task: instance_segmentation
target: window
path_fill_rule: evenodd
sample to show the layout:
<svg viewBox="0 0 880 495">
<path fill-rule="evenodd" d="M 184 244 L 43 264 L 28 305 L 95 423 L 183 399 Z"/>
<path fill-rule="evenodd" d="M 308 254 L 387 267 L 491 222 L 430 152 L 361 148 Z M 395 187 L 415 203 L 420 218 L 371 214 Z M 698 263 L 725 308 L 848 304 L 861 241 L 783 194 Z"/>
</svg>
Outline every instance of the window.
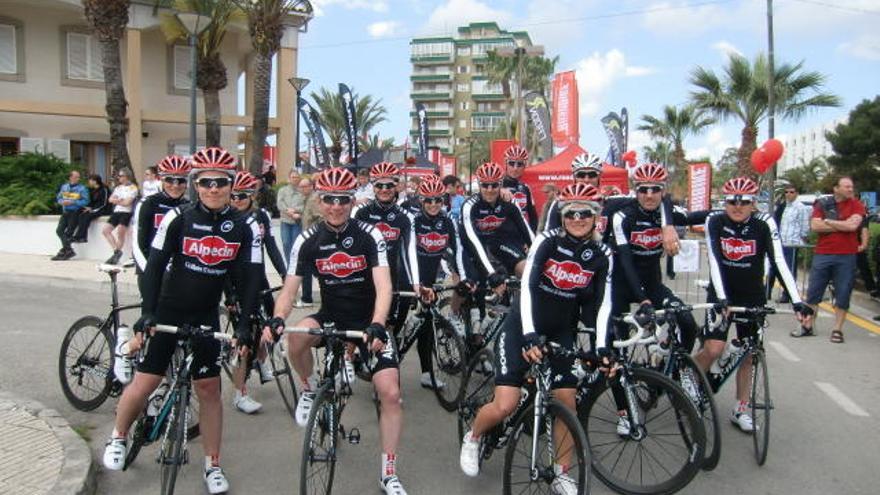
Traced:
<svg viewBox="0 0 880 495">
<path fill-rule="evenodd" d="M 457 85 L 457 89 L 455 89 L 459 92 L 470 92 L 470 85 L 466 83 L 458 83 Z"/>
<path fill-rule="evenodd" d="M 485 80 L 477 80 L 473 82 L 473 87 L 472 91 L 476 94 L 503 94 L 503 90 L 501 84 L 490 84 Z"/>
<path fill-rule="evenodd" d="M 469 72 L 469 66 L 465 65 L 463 66 L 457 66 L 457 73 L 460 74 L 468 74 Z"/>
<path fill-rule="evenodd" d="M 460 103 L 460 109 L 465 111 L 469 109 L 469 102 L 467 101 L 463 101 L 461 102 Z"/>
<path fill-rule="evenodd" d="M 66 35 L 66 56 L 67 66 L 66 75 L 67 79 L 80 81 L 103 82 L 103 65 L 100 45 L 96 37 L 82 32 L 68 31 Z"/>
<path fill-rule="evenodd" d="M 174 45 L 173 50 L 173 83 L 174 89 L 181 90 L 189 90 L 191 87 L 191 48 L 187 45 Z"/>
<path fill-rule="evenodd" d="M 471 52 L 470 47 L 459 47 L 457 50 L 457 55 L 460 56 L 470 56 Z"/>
<path fill-rule="evenodd" d="M 475 43 L 473 46 L 473 56 L 485 56 L 488 51 L 496 50 L 501 47 L 513 47 L 514 43 L 511 41 L 505 41 L 501 42 L 497 42 L 487 43 L 488 42 Z"/>
<path fill-rule="evenodd" d="M 18 71 L 18 62 L 16 32 L 16 26 L 7 24 L 0 24 L 0 74 L 16 74 Z"/>
<path fill-rule="evenodd" d="M 466 129 L 467 127 L 467 120 L 465 119 L 461 119 L 459 122 L 459 127 L 462 129 Z"/>
<path fill-rule="evenodd" d="M 504 121 L 506 117 L 494 116 L 474 116 L 472 119 L 472 131 L 492 131 L 501 125 Z"/>
<path fill-rule="evenodd" d="M 451 42 L 434 42 L 430 43 L 412 43 L 411 54 L 414 57 L 452 56 L 451 55 L 453 51 L 453 46 Z"/>
</svg>

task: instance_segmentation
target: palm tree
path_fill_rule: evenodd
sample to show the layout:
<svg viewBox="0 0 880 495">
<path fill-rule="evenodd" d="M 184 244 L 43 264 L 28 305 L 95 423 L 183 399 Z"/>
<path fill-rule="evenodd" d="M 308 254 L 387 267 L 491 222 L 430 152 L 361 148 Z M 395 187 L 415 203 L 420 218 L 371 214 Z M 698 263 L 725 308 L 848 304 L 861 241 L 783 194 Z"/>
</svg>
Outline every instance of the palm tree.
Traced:
<svg viewBox="0 0 880 495">
<path fill-rule="evenodd" d="M 374 149 L 379 149 L 386 151 L 395 146 L 394 137 L 382 139 L 380 135 L 377 133 L 359 141 L 359 147 L 365 150 Z"/>
<path fill-rule="evenodd" d="M 658 140 L 652 142 L 651 146 L 646 146 L 642 148 L 643 155 L 646 161 L 650 162 L 663 164 L 663 165 L 668 167 L 669 158 L 672 156 L 673 152 L 668 142 L 664 140 Z"/>
<path fill-rule="evenodd" d="M 317 92 L 312 92 L 311 97 L 320 116 L 322 125 L 330 140 L 329 152 L 334 163 L 338 163 L 343 149 L 342 144 L 345 139 L 346 120 L 343 111 L 343 103 L 338 92 L 323 87 Z M 387 120 L 387 111 L 380 99 L 374 101 L 371 95 L 358 96 L 352 88 L 352 93 L 355 103 L 355 118 L 360 134 L 359 138 L 366 139 L 377 125 Z"/>
<path fill-rule="evenodd" d="M 111 167 L 117 171 L 131 166 L 127 145 L 128 122 L 127 115 L 127 104 L 123 83 L 119 42 L 124 35 L 129 18 L 130 0 L 84 0 L 83 4 L 86 17 L 101 45 L 106 99 L 106 111 L 110 132 Z"/>
<path fill-rule="evenodd" d="M 496 51 L 487 51 L 487 61 L 486 68 L 488 84 L 500 84 L 505 95 L 511 97 L 511 82 L 516 79 L 518 65 L 522 57 L 522 87 L 520 91 L 522 95 L 529 91 L 537 91 L 542 95 L 546 95 L 546 91 L 550 78 L 555 71 L 555 69 L 560 57 L 547 58 L 539 56 L 529 56 L 524 53 L 518 53 L 512 57 L 503 57 L 498 55 Z M 514 105 L 510 116 L 518 117 L 521 113 L 522 98 L 514 98 Z M 534 153 L 538 147 L 535 139 L 531 139 L 530 152 Z M 518 118 L 513 118 L 514 123 L 520 122 Z M 514 132 L 514 136 L 520 133 Z"/>
<path fill-rule="evenodd" d="M 769 92 L 767 86 L 769 69 L 766 57 L 760 53 L 752 63 L 741 55 L 731 54 L 722 75 L 717 75 L 714 71 L 698 66 L 691 72 L 690 81 L 695 87 L 691 94 L 691 100 L 699 108 L 711 112 L 722 121 L 733 117 L 742 123 L 741 142 L 738 152 L 738 166 L 741 174 L 756 175 L 750 163 L 750 155 L 757 147 L 756 142 L 760 123 L 767 117 Z M 776 66 L 774 72 L 775 87 L 774 92 L 776 115 L 782 119 L 797 121 L 809 110 L 821 107 L 840 107 L 840 98 L 833 94 L 821 91 L 826 77 L 817 71 L 803 72 L 803 61 L 795 64 L 784 63 Z"/>
<path fill-rule="evenodd" d="M 686 160 L 683 142 L 689 135 L 697 135 L 707 127 L 715 123 L 715 119 L 708 117 L 701 111 L 691 106 L 678 107 L 667 105 L 663 109 L 662 116 L 658 118 L 650 115 L 642 115 L 643 124 L 636 127 L 640 130 L 645 131 L 653 138 L 666 141 L 672 150 L 672 162 L 674 166 L 670 167 L 670 172 L 681 171 L 686 165 Z M 664 160 L 669 167 L 669 160 Z"/>
<path fill-rule="evenodd" d="M 232 0 L 175 0 L 174 5 L 176 10 L 197 13 L 211 18 L 210 24 L 200 33 L 198 40 L 196 85 L 202 92 L 205 111 L 206 146 L 221 146 L 221 109 L 219 92 L 228 86 L 227 69 L 220 56 L 220 49 L 229 23 L 243 16 Z M 162 18 L 161 27 L 167 41 L 174 42 L 188 39 L 188 32 L 174 16 L 167 15 Z"/>
<path fill-rule="evenodd" d="M 780 177 L 803 193 L 814 193 L 820 191 L 820 184 L 829 171 L 828 165 L 824 159 L 818 157 L 806 162 L 802 157 L 800 166 L 788 170 Z"/>
</svg>

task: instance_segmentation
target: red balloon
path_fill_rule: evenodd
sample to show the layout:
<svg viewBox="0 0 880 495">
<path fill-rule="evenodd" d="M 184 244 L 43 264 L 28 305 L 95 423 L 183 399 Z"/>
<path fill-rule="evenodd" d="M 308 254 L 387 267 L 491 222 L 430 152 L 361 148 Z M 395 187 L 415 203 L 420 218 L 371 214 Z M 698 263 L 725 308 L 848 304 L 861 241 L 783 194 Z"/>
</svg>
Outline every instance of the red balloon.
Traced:
<svg viewBox="0 0 880 495">
<path fill-rule="evenodd" d="M 763 147 L 755 149 L 751 155 L 751 163 L 755 169 L 759 174 L 765 173 L 770 167 L 772 163 L 768 161 L 766 151 Z"/>
<path fill-rule="evenodd" d="M 778 161 L 782 157 L 784 149 L 782 142 L 776 139 L 769 139 L 761 146 L 765 151 L 765 155 L 768 162 L 772 164 Z"/>
<path fill-rule="evenodd" d="M 632 164 L 636 162 L 637 158 L 637 154 L 635 150 L 630 150 L 622 154 L 622 160 L 628 164 Z"/>
</svg>

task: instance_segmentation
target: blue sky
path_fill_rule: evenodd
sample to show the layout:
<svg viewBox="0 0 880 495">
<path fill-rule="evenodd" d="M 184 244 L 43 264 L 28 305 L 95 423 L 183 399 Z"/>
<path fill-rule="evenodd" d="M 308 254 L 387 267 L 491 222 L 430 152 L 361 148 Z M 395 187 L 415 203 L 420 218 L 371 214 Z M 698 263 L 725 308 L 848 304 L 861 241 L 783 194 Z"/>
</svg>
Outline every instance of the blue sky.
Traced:
<svg viewBox="0 0 880 495">
<path fill-rule="evenodd" d="M 627 106 L 631 122 L 630 148 L 639 149 L 650 140 L 632 129 L 644 113 L 658 115 L 663 105 L 685 103 L 689 92 L 688 72 L 697 65 L 720 70 L 728 52 L 735 51 L 750 57 L 766 49 L 766 0 L 701 1 L 697 0 L 434 0 L 311 0 L 318 13 L 300 39 L 299 73 L 313 81 L 305 94 L 323 86 L 334 88 L 343 81 L 360 93 L 380 97 L 389 111 L 389 120 L 377 129 L 383 137 L 393 136 L 399 144 L 406 138 L 410 123 L 409 39 L 415 36 L 448 34 L 468 22 L 496 20 L 503 29 L 528 31 L 534 43 L 544 45 L 548 56 L 559 55 L 558 69 L 579 71 L 581 146 L 603 154 L 609 145 L 598 120 L 608 112 Z M 821 71 L 828 76 L 826 89 L 842 97 L 843 107 L 812 112 L 797 123 L 777 121 L 777 137 L 843 116 L 860 101 L 878 94 L 880 78 L 880 0 L 774 0 L 776 63 L 805 61 L 805 69 Z M 739 144 L 739 125 L 731 123 L 717 125 L 686 143 L 689 157 L 707 156 L 718 158 L 726 147 Z M 760 141 L 766 138 L 766 128 L 762 128 Z"/>
</svg>

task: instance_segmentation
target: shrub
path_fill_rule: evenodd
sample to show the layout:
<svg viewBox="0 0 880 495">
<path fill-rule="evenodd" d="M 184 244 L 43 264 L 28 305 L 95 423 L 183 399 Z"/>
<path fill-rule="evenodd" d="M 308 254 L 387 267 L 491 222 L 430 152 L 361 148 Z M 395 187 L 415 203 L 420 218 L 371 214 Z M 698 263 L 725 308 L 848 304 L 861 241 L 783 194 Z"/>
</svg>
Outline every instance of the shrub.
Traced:
<svg viewBox="0 0 880 495">
<path fill-rule="evenodd" d="M 82 171 L 78 166 L 70 164 L 50 155 L 26 153 L 15 156 L 0 157 L 0 215 L 39 215 L 60 213 L 60 208 L 55 199 L 59 187 L 66 181 L 70 171 L 76 169 Z"/>
</svg>

